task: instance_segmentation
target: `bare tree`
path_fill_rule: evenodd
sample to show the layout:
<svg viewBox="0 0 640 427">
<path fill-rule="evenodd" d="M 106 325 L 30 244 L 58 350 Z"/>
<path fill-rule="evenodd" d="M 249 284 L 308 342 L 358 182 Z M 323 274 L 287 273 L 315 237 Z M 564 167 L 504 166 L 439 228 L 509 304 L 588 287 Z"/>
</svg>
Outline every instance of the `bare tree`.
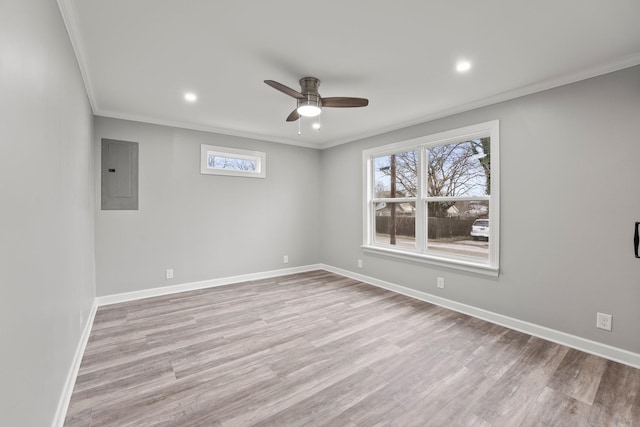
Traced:
<svg viewBox="0 0 640 427">
<path fill-rule="evenodd" d="M 236 158 L 221 156 L 209 155 L 208 159 L 208 166 L 212 168 L 226 169 L 242 171 L 255 171 L 255 162 L 248 160 Z"/>
<path fill-rule="evenodd" d="M 385 176 L 389 177 L 389 182 L 376 181 L 376 186 L 375 188 L 377 197 L 415 197 L 417 189 L 417 175 L 418 157 L 415 151 L 392 154 L 391 155 L 380 158 L 377 166 L 379 171 Z M 391 195 L 391 185 L 395 185 L 394 196 Z M 392 163 L 394 164 L 392 169 Z"/>
<path fill-rule="evenodd" d="M 389 176 L 389 181 L 388 186 L 381 181 L 377 181 L 375 190 L 378 197 L 386 197 L 390 198 L 403 197 L 415 197 L 417 189 L 417 168 L 418 157 L 415 151 L 398 153 L 380 159 L 381 163 L 378 170 L 385 176 Z M 390 236 L 390 244 L 395 245 L 397 232 L 397 203 L 389 203 L 390 218 L 389 219 L 388 232 Z M 388 163 L 385 162 L 388 158 Z"/>
<path fill-rule="evenodd" d="M 478 139 L 477 141 L 472 141 L 472 149 L 475 155 L 479 160 L 480 164 L 484 170 L 485 176 L 485 180 L 486 194 L 489 195 L 491 188 L 491 176 L 490 167 L 491 161 L 490 138 L 488 137 Z"/>
<path fill-rule="evenodd" d="M 487 181 L 485 170 L 478 158 L 483 154 L 480 142 L 466 141 L 457 143 L 432 147 L 428 150 L 427 177 L 428 195 L 434 197 L 460 196 L 475 195 L 479 192 L 486 193 L 486 189 L 482 191 Z M 447 210 L 456 203 L 452 202 L 438 202 L 430 206 L 430 216 L 439 217 L 447 217 Z"/>
<path fill-rule="evenodd" d="M 400 195 L 403 197 L 414 197 L 417 195 L 418 169 L 418 155 L 416 151 L 410 151 L 401 153 L 393 155 L 396 162 L 395 177 L 391 180 L 396 182 L 396 186 L 400 188 Z"/>
<path fill-rule="evenodd" d="M 427 194 L 433 197 L 464 196 L 490 193 L 490 138 L 480 138 L 480 139 L 430 147 L 427 151 L 427 172 L 426 176 Z M 391 184 L 386 195 L 382 187 L 375 187 L 380 196 L 397 197 L 415 197 L 417 193 L 418 177 L 418 151 L 408 151 L 389 156 L 389 166 L 378 169 L 385 175 L 389 175 Z M 452 202 L 437 202 L 430 204 L 429 216 L 440 217 L 447 217 L 447 210 L 456 203 Z"/>
</svg>

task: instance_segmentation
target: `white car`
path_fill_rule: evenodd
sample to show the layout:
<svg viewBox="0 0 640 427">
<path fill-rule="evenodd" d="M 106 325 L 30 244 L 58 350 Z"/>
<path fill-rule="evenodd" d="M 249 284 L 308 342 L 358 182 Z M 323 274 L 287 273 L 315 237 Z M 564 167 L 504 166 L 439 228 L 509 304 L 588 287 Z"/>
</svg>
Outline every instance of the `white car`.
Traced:
<svg viewBox="0 0 640 427">
<path fill-rule="evenodd" d="M 484 238 L 489 239 L 489 219 L 476 219 L 472 225 L 471 233 L 470 234 L 474 240 L 479 240 L 480 238 Z"/>
</svg>

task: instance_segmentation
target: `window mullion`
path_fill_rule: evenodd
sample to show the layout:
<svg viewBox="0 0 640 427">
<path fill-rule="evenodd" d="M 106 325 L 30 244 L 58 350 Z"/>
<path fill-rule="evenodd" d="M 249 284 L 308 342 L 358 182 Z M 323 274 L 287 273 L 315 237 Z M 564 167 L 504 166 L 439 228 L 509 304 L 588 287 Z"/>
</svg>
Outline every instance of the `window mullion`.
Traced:
<svg viewBox="0 0 640 427">
<path fill-rule="evenodd" d="M 375 226 L 375 206 L 373 190 L 374 188 L 375 175 L 373 161 L 373 155 L 367 159 L 363 166 L 365 175 L 364 178 L 367 186 L 366 190 L 364 203 L 365 207 L 365 218 L 363 218 L 364 226 L 365 245 L 369 245 L 374 242 Z"/>
<path fill-rule="evenodd" d="M 424 198 L 429 202 L 433 202 L 464 201 L 475 201 L 480 200 L 485 201 L 489 201 L 491 196 L 487 195 L 488 196 L 448 196 L 438 197 L 428 196 Z"/>
<path fill-rule="evenodd" d="M 385 202 L 386 203 L 412 203 L 417 201 L 417 197 L 405 197 L 401 198 L 375 198 L 371 200 L 375 203 Z"/>
<path fill-rule="evenodd" d="M 416 205 L 415 225 L 416 241 L 416 250 L 423 253 L 426 248 L 426 229 L 427 225 L 426 216 L 426 205 L 423 200 L 424 200 L 425 179 L 426 151 L 423 146 L 416 148 L 419 157 L 418 161 L 417 170 L 418 180 L 417 178 Z"/>
</svg>

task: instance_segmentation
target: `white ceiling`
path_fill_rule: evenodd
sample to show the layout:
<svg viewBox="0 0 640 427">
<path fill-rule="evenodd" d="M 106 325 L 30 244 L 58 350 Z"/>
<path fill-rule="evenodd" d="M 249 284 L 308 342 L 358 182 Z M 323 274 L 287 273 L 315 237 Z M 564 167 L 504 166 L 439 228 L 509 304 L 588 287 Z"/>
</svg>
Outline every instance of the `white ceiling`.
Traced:
<svg viewBox="0 0 640 427">
<path fill-rule="evenodd" d="M 331 146 L 631 66 L 640 64 L 640 0 L 429 0 L 320 0 L 315 2 L 295 0 L 58 0 L 76 52 L 95 115 L 143 121 L 320 148 Z M 295 100 L 262 83 L 271 78 L 299 91 L 298 79 L 311 75 L 321 80 L 320 92 L 323 97 L 343 96 L 366 97 L 371 101 L 369 107 L 348 109 L 324 108 L 321 132 L 310 130 L 310 118 L 302 121 L 302 134 L 298 136 L 298 124 L 284 121 L 295 106 Z M 470 73 L 457 74 L 454 64 L 463 57 L 473 63 Z M 198 101 L 189 105 L 182 97 L 187 90 L 198 94 Z"/>
</svg>

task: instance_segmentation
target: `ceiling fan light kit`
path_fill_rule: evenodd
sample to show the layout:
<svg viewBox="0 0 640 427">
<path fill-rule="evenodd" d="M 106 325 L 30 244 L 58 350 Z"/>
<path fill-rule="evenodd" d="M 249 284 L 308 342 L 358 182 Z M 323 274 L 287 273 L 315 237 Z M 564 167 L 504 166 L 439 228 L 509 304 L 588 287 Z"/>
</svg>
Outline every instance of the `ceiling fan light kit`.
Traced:
<svg viewBox="0 0 640 427">
<path fill-rule="evenodd" d="M 320 80 L 314 77 L 303 77 L 299 82 L 301 89 L 299 92 L 278 82 L 271 80 L 265 80 L 264 83 L 296 99 L 297 103 L 296 109 L 291 112 L 285 121 L 297 121 L 301 116 L 306 117 L 315 117 L 320 115 L 323 107 L 349 108 L 352 107 L 363 107 L 368 105 L 368 100 L 364 98 L 340 97 L 322 98 L 318 92 Z"/>
<path fill-rule="evenodd" d="M 309 95 L 308 99 L 300 100 L 300 98 L 297 102 L 297 111 L 299 115 L 306 117 L 315 117 L 321 114 L 321 101 L 319 95 Z"/>
</svg>

